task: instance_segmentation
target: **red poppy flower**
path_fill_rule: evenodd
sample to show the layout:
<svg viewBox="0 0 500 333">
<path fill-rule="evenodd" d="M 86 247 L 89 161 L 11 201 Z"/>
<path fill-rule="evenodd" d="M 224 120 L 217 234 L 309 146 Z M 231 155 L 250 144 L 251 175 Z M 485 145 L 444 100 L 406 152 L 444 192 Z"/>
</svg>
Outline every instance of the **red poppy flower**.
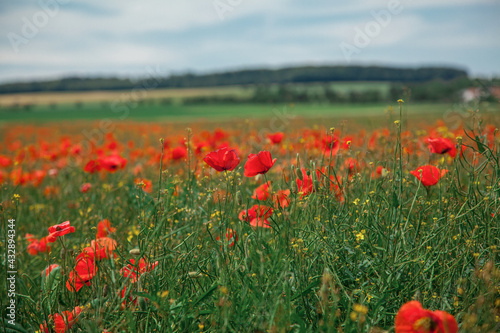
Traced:
<svg viewBox="0 0 500 333">
<path fill-rule="evenodd" d="M 74 324 L 78 321 L 78 317 L 83 310 L 79 307 L 75 307 L 74 311 L 65 311 L 60 314 L 56 314 L 53 316 L 49 314 L 49 321 L 53 320 L 54 324 L 54 331 L 57 333 L 63 333 L 68 332 Z M 46 321 L 45 323 L 39 326 L 42 332 L 47 333 L 49 332 Z"/>
<path fill-rule="evenodd" d="M 217 171 L 222 171 L 226 170 L 230 171 L 234 170 L 237 166 L 239 164 L 240 160 L 235 150 L 225 147 L 213 152 L 211 152 L 205 156 L 203 160 L 209 165 Z"/>
<path fill-rule="evenodd" d="M 359 165 L 357 160 L 353 158 L 347 158 L 344 163 L 347 168 L 348 168 L 349 172 L 349 174 L 351 174 L 355 172 L 359 171 Z"/>
<path fill-rule="evenodd" d="M 427 166 L 422 166 L 413 171 L 409 172 L 416 177 L 421 181 L 424 186 L 432 186 L 438 183 L 438 181 L 449 171 L 445 169 L 440 170 L 439 168 L 429 165 L 425 165 Z"/>
<path fill-rule="evenodd" d="M 203 141 L 198 143 L 197 143 L 195 147 L 195 153 L 196 155 L 200 155 L 205 151 L 207 151 L 210 146 L 209 142 L 205 141 Z"/>
<path fill-rule="evenodd" d="M 32 242 L 36 241 L 36 239 L 33 234 L 31 234 L 27 233 L 25 236 L 25 238 L 28 243 L 32 243 Z"/>
<path fill-rule="evenodd" d="M 147 179 L 141 178 L 136 178 L 134 181 L 134 183 L 138 186 L 142 187 L 143 191 L 147 193 L 151 193 L 153 188 L 152 181 Z"/>
<path fill-rule="evenodd" d="M 73 155 L 77 155 L 81 154 L 82 150 L 83 150 L 81 145 L 79 144 L 75 144 L 75 145 L 71 147 L 70 153 Z"/>
<path fill-rule="evenodd" d="M 234 230 L 230 228 L 227 228 L 226 233 L 226 239 L 229 247 L 230 247 L 234 246 L 235 242 L 239 241 L 238 240 L 238 236 Z M 218 242 L 220 239 L 220 238 L 218 235 L 217 238 Z"/>
<path fill-rule="evenodd" d="M 31 255 L 37 255 L 39 253 L 38 248 L 38 240 L 34 240 L 36 241 L 30 243 L 27 248 L 28 253 Z"/>
<path fill-rule="evenodd" d="M 328 136 L 324 136 L 322 140 L 323 148 L 325 152 L 329 152 L 331 151 L 333 155 L 337 154 L 340 148 L 340 141 L 338 137 L 337 136 L 327 135 Z"/>
<path fill-rule="evenodd" d="M 277 159 L 272 159 L 270 151 L 262 151 L 257 154 L 250 154 L 246 163 L 244 167 L 245 169 L 244 175 L 247 177 L 252 177 L 258 174 L 264 174 L 268 172 L 270 168 L 274 165 Z"/>
<path fill-rule="evenodd" d="M 98 163 L 101 167 L 109 172 L 114 172 L 125 167 L 127 163 L 127 160 L 119 155 L 109 155 L 111 156 L 100 157 L 98 161 Z"/>
<path fill-rule="evenodd" d="M 94 257 L 94 260 L 98 260 L 107 259 L 113 256 L 117 257 L 113 252 L 116 248 L 117 244 L 116 241 L 108 237 L 102 237 L 91 241 L 90 247 L 85 248 L 84 251 L 90 255 Z"/>
<path fill-rule="evenodd" d="M 239 217 L 240 220 L 249 222 L 251 226 L 256 227 L 271 228 L 270 222 L 266 219 L 272 215 L 273 211 L 272 207 L 270 207 L 263 205 L 255 205 L 248 209 L 249 210 L 244 210 L 240 212 Z"/>
<path fill-rule="evenodd" d="M 39 240 L 35 239 L 32 234 L 26 234 L 27 241 L 30 243 L 27 248 L 28 253 L 31 255 L 36 255 L 39 253 L 46 252 L 50 252 L 50 246 L 47 245 L 47 237 L 44 237 Z"/>
<path fill-rule="evenodd" d="M 302 180 L 299 178 L 296 179 L 297 185 L 299 190 L 300 198 L 307 196 L 313 192 L 314 192 L 313 182 L 312 177 L 307 175 L 306 170 L 307 169 L 303 168 L 297 172 L 302 172 Z"/>
<path fill-rule="evenodd" d="M 23 172 L 21 168 L 17 167 L 18 168 L 13 169 L 10 174 L 10 177 L 14 185 L 23 185 L 27 183 L 31 178 L 31 174 L 27 172 Z"/>
<path fill-rule="evenodd" d="M 288 207 L 290 204 L 290 197 L 289 199 L 290 194 L 290 190 L 289 189 L 287 190 L 279 190 L 275 196 L 274 197 L 275 207 L 279 207 L 284 208 Z"/>
<path fill-rule="evenodd" d="M 97 229 L 96 238 L 100 238 L 105 237 L 110 233 L 114 233 L 116 230 L 116 228 L 111 227 L 111 223 L 108 219 L 104 219 L 98 223 Z"/>
<path fill-rule="evenodd" d="M 342 148 L 346 150 L 348 150 L 351 146 L 353 141 L 353 137 L 351 136 L 347 136 L 343 138 Z"/>
<path fill-rule="evenodd" d="M 378 178 L 387 176 L 387 175 L 389 171 L 385 168 L 384 167 L 379 165 L 378 167 L 377 165 L 376 171 L 372 172 L 372 178 Z"/>
<path fill-rule="evenodd" d="M 42 170 L 34 170 L 31 174 L 30 178 L 34 186 L 39 186 L 42 182 L 46 175 L 46 171 Z"/>
<path fill-rule="evenodd" d="M 0 166 L 5 168 L 10 166 L 12 163 L 12 159 L 6 156 L 2 155 L 0 155 Z"/>
<path fill-rule="evenodd" d="M 67 289 L 72 292 L 74 291 L 78 292 L 83 286 L 85 283 L 88 287 L 90 285 L 90 281 L 92 280 L 96 273 L 97 269 L 95 265 L 94 256 L 89 254 L 85 250 L 77 256 L 75 268 L 71 271 L 68 279 L 66 285 Z"/>
<path fill-rule="evenodd" d="M 282 142 L 284 135 L 284 133 L 280 132 L 276 132 L 278 133 L 268 134 L 268 137 L 273 144 L 278 144 Z"/>
<path fill-rule="evenodd" d="M 55 242 L 57 238 L 58 237 L 71 233 L 75 232 L 75 227 L 71 226 L 70 225 L 70 221 L 65 221 L 63 223 L 49 227 L 49 236 L 47 237 L 47 241 L 51 243 Z"/>
<path fill-rule="evenodd" d="M 171 158 L 174 160 L 180 160 L 186 157 L 187 157 L 187 150 L 186 148 L 182 146 L 178 146 L 171 151 Z"/>
<path fill-rule="evenodd" d="M 91 189 L 92 185 L 89 183 L 85 183 L 81 185 L 80 190 L 81 193 L 86 193 Z"/>
<path fill-rule="evenodd" d="M 432 153 L 441 154 L 443 154 L 448 153 L 451 157 L 455 157 L 456 155 L 456 149 L 455 145 L 450 139 L 444 138 L 427 138 L 426 141 L 429 145 L 428 147 Z"/>
<path fill-rule="evenodd" d="M 270 195 L 269 190 L 270 192 L 271 184 L 270 182 L 266 182 L 255 189 L 253 194 L 252 197 L 252 198 L 257 200 L 264 201 L 268 199 Z"/>
<path fill-rule="evenodd" d="M 129 260 L 130 264 L 127 265 L 120 270 L 120 273 L 125 277 L 129 277 L 130 275 L 130 281 L 133 283 L 137 282 L 139 276 L 147 272 L 151 271 L 158 265 L 158 261 L 157 261 L 152 264 L 147 264 L 145 260 L 141 258 L 137 265 L 134 259 Z"/>
<path fill-rule="evenodd" d="M 85 172 L 90 173 L 95 173 L 101 170 L 101 166 L 98 161 L 94 160 L 90 160 L 85 166 L 84 169 Z"/>
<path fill-rule="evenodd" d="M 121 290 L 119 294 L 121 299 L 123 299 L 122 305 L 122 309 L 125 309 L 126 306 L 129 301 L 135 305 L 137 302 L 137 297 L 135 297 L 135 298 L 131 296 L 131 293 L 129 293 L 127 300 L 126 298 L 127 292 L 127 288 L 125 285 L 122 290 Z"/>
<path fill-rule="evenodd" d="M 458 332 L 458 326 L 454 317 L 446 312 L 442 311 L 432 311 L 424 309 L 418 301 L 410 301 L 403 305 L 398 312 L 395 319 L 395 333 L 454 333 Z"/>
</svg>

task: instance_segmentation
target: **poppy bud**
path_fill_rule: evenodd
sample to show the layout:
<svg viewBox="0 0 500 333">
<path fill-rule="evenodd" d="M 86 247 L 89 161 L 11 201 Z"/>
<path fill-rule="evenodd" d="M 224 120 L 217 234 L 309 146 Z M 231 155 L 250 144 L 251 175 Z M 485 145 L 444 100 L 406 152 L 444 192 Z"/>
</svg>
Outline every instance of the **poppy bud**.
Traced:
<svg viewBox="0 0 500 333">
<path fill-rule="evenodd" d="M 60 253 L 60 257 L 63 261 L 65 259 L 66 255 L 66 250 L 65 248 L 61 248 Z"/>
<path fill-rule="evenodd" d="M 60 282 L 62 273 L 61 268 L 58 264 L 53 264 L 49 266 L 42 272 L 42 286 L 45 292 L 49 293 L 56 289 L 59 282 Z"/>
<path fill-rule="evenodd" d="M 300 168 L 300 160 L 299 153 L 297 153 L 296 160 L 296 164 L 297 168 L 301 169 Z"/>
<path fill-rule="evenodd" d="M 106 283 L 106 285 L 104 285 L 103 292 L 103 297 L 106 297 L 109 293 L 109 287 Z"/>
<path fill-rule="evenodd" d="M 139 308 L 144 311 L 147 310 L 147 305 L 146 301 L 144 297 L 138 297 L 138 300 Z"/>
<path fill-rule="evenodd" d="M 303 179 L 303 174 L 301 169 L 297 169 L 296 174 L 297 178 L 302 181 Z"/>
<path fill-rule="evenodd" d="M 243 201 L 242 195 L 240 191 L 237 191 L 236 196 L 236 202 L 238 205 L 242 205 Z"/>
<path fill-rule="evenodd" d="M 316 166 L 315 162 L 312 162 L 311 160 L 311 170 L 317 170 L 316 167 Z M 317 174 L 316 172 L 312 172 L 312 177 L 313 181 L 316 180 L 317 180 Z"/>
<path fill-rule="evenodd" d="M 132 255 L 136 255 L 136 256 L 140 254 L 140 249 L 136 249 L 138 248 L 134 249 L 133 249 L 128 252 Z"/>
</svg>

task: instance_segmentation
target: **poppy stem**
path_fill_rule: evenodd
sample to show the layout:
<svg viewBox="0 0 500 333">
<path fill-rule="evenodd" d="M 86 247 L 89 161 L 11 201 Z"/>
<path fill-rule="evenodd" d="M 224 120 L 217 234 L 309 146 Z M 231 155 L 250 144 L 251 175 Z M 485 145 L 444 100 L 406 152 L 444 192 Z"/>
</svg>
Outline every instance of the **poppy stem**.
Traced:
<svg viewBox="0 0 500 333">
<path fill-rule="evenodd" d="M 163 164 L 164 146 L 164 139 L 162 138 L 160 138 L 161 148 L 161 153 L 160 166 L 159 181 L 159 185 L 157 199 L 159 202 L 160 198 L 161 191 L 162 185 L 162 178 Z"/>
</svg>

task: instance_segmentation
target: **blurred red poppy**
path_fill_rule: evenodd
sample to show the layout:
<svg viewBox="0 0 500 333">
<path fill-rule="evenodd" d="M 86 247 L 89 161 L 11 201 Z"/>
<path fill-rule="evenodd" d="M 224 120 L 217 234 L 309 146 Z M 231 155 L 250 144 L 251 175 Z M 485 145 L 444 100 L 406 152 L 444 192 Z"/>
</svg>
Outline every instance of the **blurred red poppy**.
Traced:
<svg viewBox="0 0 500 333">
<path fill-rule="evenodd" d="M 313 181 L 312 177 L 309 175 L 307 175 L 307 172 L 305 168 L 301 168 L 303 169 L 296 171 L 301 173 L 302 175 L 302 179 L 298 178 L 297 177 L 296 181 L 300 196 L 300 198 L 307 196 L 313 192 L 314 192 Z"/>
<path fill-rule="evenodd" d="M 277 159 L 272 159 L 270 151 L 262 151 L 257 154 L 250 154 L 247 161 L 245 165 L 245 170 L 244 175 L 247 177 L 252 177 L 258 174 L 264 174 L 268 172 L 270 168 L 274 165 Z"/>
<path fill-rule="evenodd" d="M 268 134 L 268 137 L 273 144 L 278 144 L 282 142 L 284 135 L 285 134 L 281 132 L 277 132 L 277 133 Z"/>
<path fill-rule="evenodd" d="M 445 169 L 440 170 L 439 168 L 430 165 L 426 165 L 409 172 L 421 181 L 424 186 L 432 186 L 438 183 L 438 181 L 449 171 Z"/>
<path fill-rule="evenodd" d="M 230 171 L 234 170 L 237 166 L 239 164 L 240 160 L 235 150 L 225 147 L 213 152 L 211 152 L 204 157 L 203 159 L 206 163 L 217 171 L 223 171 L 227 170 Z"/>
<path fill-rule="evenodd" d="M 458 326 L 454 317 L 448 313 L 443 311 L 432 311 L 424 309 L 418 301 L 411 301 L 404 304 L 399 310 L 395 319 L 395 333 L 454 333 L 458 332 Z"/>
<path fill-rule="evenodd" d="M 95 173 L 101 170 L 102 167 L 101 166 L 96 160 L 91 160 L 85 165 L 84 170 L 85 172 L 90 173 Z"/>
<path fill-rule="evenodd" d="M 187 157 L 187 150 L 186 148 L 182 146 L 178 146 L 171 151 L 171 156 L 172 160 L 180 160 L 186 157 Z"/>
<path fill-rule="evenodd" d="M 91 241 L 90 247 L 84 249 L 87 253 L 94 256 L 94 260 L 98 260 L 107 259 L 112 256 L 117 257 L 113 252 L 116 248 L 117 244 L 116 241 L 108 237 L 102 237 Z"/>
<path fill-rule="evenodd" d="M 47 237 L 44 237 L 39 240 L 35 238 L 30 234 L 26 234 L 26 238 L 29 244 L 27 248 L 28 253 L 31 255 L 36 255 L 39 253 L 46 252 L 50 252 L 50 246 L 47 245 Z"/>
<path fill-rule="evenodd" d="M 12 159 L 7 156 L 1 155 L 0 156 L 0 166 L 5 168 L 10 166 L 12 163 Z"/>
<path fill-rule="evenodd" d="M 286 190 L 279 190 L 275 196 L 274 197 L 275 207 L 279 207 L 284 208 L 288 207 L 290 204 L 290 197 L 289 199 L 290 194 L 290 190 L 288 189 Z"/>
<path fill-rule="evenodd" d="M 144 178 L 136 178 L 134 181 L 135 185 L 139 187 L 140 186 L 144 192 L 149 193 L 151 193 L 153 188 L 152 181 Z"/>
<path fill-rule="evenodd" d="M 74 324 L 78 321 L 78 317 L 83 310 L 79 307 L 75 307 L 74 311 L 65 311 L 60 314 L 49 315 L 49 322 L 53 321 L 54 325 L 54 331 L 57 333 L 63 333 L 68 332 Z M 49 332 L 46 321 L 45 323 L 40 325 L 40 330 L 45 333 Z"/>
<path fill-rule="evenodd" d="M 357 172 L 359 172 L 359 165 L 357 160 L 353 158 L 347 158 L 344 163 L 345 165 L 348 169 L 350 174 Z"/>
<path fill-rule="evenodd" d="M 114 172 L 125 167 L 127 163 L 127 160 L 119 155 L 115 154 L 117 155 L 112 155 L 98 158 L 98 163 L 101 167 L 109 172 Z"/>
<path fill-rule="evenodd" d="M 429 148 L 432 153 L 441 154 L 443 154 L 448 153 L 451 157 L 455 157 L 456 155 L 456 148 L 454 143 L 449 139 L 439 137 L 441 138 L 427 138 L 426 141 L 429 144 Z"/>
<path fill-rule="evenodd" d="M 371 177 L 374 178 L 386 177 L 389 172 L 387 169 L 380 165 L 378 167 L 377 165 L 376 171 L 372 172 L 372 173 Z"/>
<path fill-rule="evenodd" d="M 77 257 L 75 262 L 76 262 L 75 268 L 71 271 L 68 279 L 66 285 L 67 289 L 72 292 L 78 292 L 85 284 L 88 286 L 90 285 L 90 281 L 92 280 L 96 273 L 97 269 L 95 265 L 94 256 L 83 250 Z"/>
<path fill-rule="evenodd" d="M 264 201 L 268 199 L 270 195 L 269 190 L 270 192 L 271 184 L 269 181 L 265 183 L 256 188 L 253 193 L 252 198 L 257 200 Z"/>
<path fill-rule="evenodd" d="M 240 220 L 249 222 L 251 226 L 256 227 L 271 228 L 270 223 L 267 219 L 269 217 L 273 214 L 273 208 L 263 205 L 255 205 L 248 209 L 249 210 L 244 210 L 240 212 L 239 217 Z"/>
<path fill-rule="evenodd" d="M 226 233 L 226 239 L 229 247 L 230 247 L 234 246 L 235 242 L 239 241 L 238 240 L 238 236 L 234 230 L 230 228 L 227 228 Z M 220 237 L 218 236 L 217 235 L 217 240 L 220 241 Z"/>
<path fill-rule="evenodd" d="M 81 185 L 80 190 L 81 193 L 86 193 L 91 189 L 92 185 L 89 183 L 85 183 Z"/>
<path fill-rule="evenodd" d="M 325 135 L 322 140 L 323 148 L 325 152 L 329 152 L 331 151 L 333 155 L 337 154 L 340 148 L 340 141 L 338 137 L 334 135 Z"/>
<path fill-rule="evenodd" d="M 147 264 L 145 260 L 142 257 L 137 264 L 133 258 L 128 261 L 131 263 L 123 267 L 120 271 L 120 273 L 125 277 L 129 277 L 130 275 L 130 281 L 133 283 L 137 282 L 139 276 L 147 272 L 151 271 L 158 265 L 158 261 L 155 262 L 151 264 Z"/>
<path fill-rule="evenodd" d="M 111 223 L 108 219 L 104 219 L 99 222 L 97 228 L 96 238 L 100 238 L 105 237 L 110 233 L 114 233 L 116 230 L 116 228 L 111 227 Z"/>
</svg>

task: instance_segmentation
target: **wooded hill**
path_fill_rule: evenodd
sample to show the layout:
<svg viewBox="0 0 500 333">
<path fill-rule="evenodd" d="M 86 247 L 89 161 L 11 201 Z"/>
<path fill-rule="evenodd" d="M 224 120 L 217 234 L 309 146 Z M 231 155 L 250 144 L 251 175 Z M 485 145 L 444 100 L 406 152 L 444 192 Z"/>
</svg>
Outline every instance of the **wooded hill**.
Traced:
<svg viewBox="0 0 500 333">
<path fill-rule="evenodd" d="M 206 87 L 234 85 L 256 85 L 319 82 L 354 81 L 381 81 L 397 83 L 421 83 L 438 80 L 447 81 L 467 76 L 467 72 L 461 69 L 446 67 L 403 68 L 372 66 L 304 66 L 276 69 L 251 69 L 208 74 L 196 74 L 188 73 L 180 75 L 172 75 L 168 77 L 150 77 L 137 80 L 113 78 L 92 78 L 70 77 L 57 80 L 14 83 L 0 85 L 0 94 L 28 92 L 61 91 L 125 90 L 143 86 L 150 89 L 157 88 L 183 88 Z"/>
</svg>

